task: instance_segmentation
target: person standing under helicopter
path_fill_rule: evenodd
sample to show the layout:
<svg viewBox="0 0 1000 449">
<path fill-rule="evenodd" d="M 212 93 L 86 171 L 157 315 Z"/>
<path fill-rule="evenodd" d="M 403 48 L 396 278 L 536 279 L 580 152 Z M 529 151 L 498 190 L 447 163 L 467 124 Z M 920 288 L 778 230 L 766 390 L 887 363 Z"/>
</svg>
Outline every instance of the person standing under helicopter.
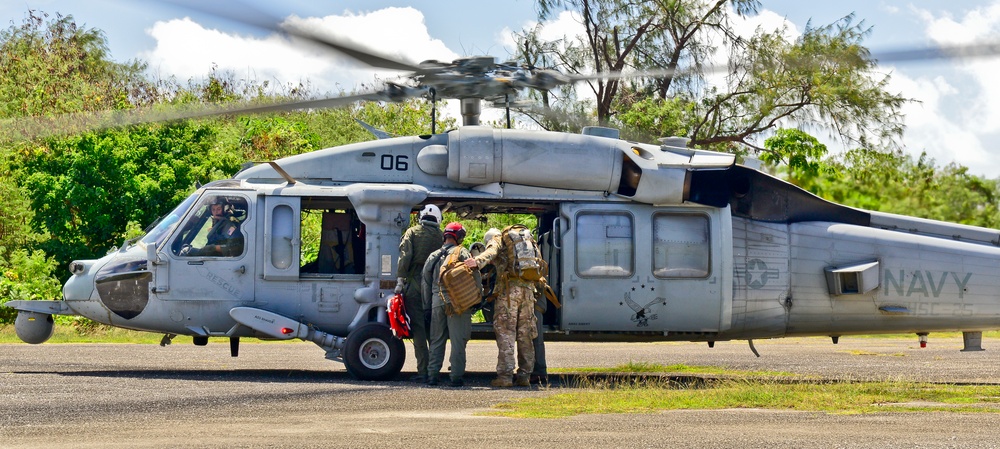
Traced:
<svg viewBox="0 0 1000 449">
<path fill-rule="evenodd" d="M 535 357 L 533 341 L 537 334 L 535 311 L 534 283 L 521 280 L 509 255 L 511 251 L 503 237 L 504 233 L 495 229 L 487 230 L 486 243 L 486 250 L 477 256 L 466 260 L 466 266 L 477 269 L 493 262 L 497 275 L 497 287 L 498 293 L 494 302 L 494 327 L 498 348 L 497 378 L 491 381 L 491 386 L 502 388 L 517 386 L 530 386 L 530 374 L 534 369 Z M 515 379 L 515 360 L 518 374 Z"/>
<path fill-rule="evenodd" d="M 421 274 L 428 256 L 434 251 L 440 248 L 443 242 L 443 236 L 440 227 L 442 216 L 440 209 L 436 205 L 428 204 L 418 213 L 419 223 L 411 227 L 404 233 L 399 246 L 400 255 L 397 264 L 397 282 L 394 293 L 403 293 L 405 309 L 410 318 L 410 331 L 417 367 L 417 374 L 412 377 L 411 382 L 427 382 L 428 348 L 429 343 L 428 334 L 429 320 L 425 319 L 426 313 L 423 304 L 424 300 L 421 293 Z"/>
<path fill-rule="evenodd" d="M 471 337 L 471 318 L 474 310 L 470 308 L 461 313 L 451 314 L 452 309 L 446 309 L 446 303 L 451 303 L 452 298 L 441 280 L 441 271 L 446 262 L 454 261 L 461 262 L 472 258 L 471 253 L 461 245 L 467 232 L 459 222 L 451 222 L 443 230 L 444 242 L 442 247 L 430 255 L 425 263 L 422 275 L 422 289 L 425 309 L 430 309 L 432 314 L 430 329 L 430 353 L 427 376 L 429 385 L 437 385 L 440 372 L 443 364 L 446 341 L 451 340 L 451 352 L 450 359 L 451 367 L 450 378 L 452 387 L 463 387 L 466 362 L 466 346 Z M 477 287 L 482 284 L 479 270 L 472 269 L 472 273 L 476 287 L 476 299 L 482 294 Z"/>
</svg>

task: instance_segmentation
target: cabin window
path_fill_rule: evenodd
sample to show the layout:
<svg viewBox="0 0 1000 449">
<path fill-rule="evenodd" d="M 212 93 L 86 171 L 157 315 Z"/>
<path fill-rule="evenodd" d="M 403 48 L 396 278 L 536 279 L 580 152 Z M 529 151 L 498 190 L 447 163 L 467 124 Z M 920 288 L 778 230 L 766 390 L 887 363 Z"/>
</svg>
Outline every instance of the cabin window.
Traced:
<svg viewBox="0 0 1000 449">
<path fill-rule="evenodd" d="M 630 277 L 634 270 L 634 226 L 632 216 L 625 213 L 582 212 L 577 217 L 576 236 L 576 264 L 579 275 L 589 277 Z"/>
<path fill-rule="evenodd" d="M 654 214 L 653 219 L 653 271 L 655 276 L 665 278 L 698 278 L 708 276 L 710 263 L 710 237 L 708 216 L 699 215 Z"/>
<path fill-rule="evenodd" d="M 327 198 L 304 198 L 301 212 L 301 249 L 300 260 L 302 264 L 299 272 L 305 276 L 340 274 L 364 274 L 364 226 L 346 199 L 338 201 Z"/>
<path fill-rule="evenodd" d="M 241 196 L 209 194 L 203 197 L 188 218 L 171 247 L 173 254 L 182 257 L 240 257 L 244 251 L 245 235 L 240 226 L 246 221 L 248 213 L 247 199 Z"/>
</svg>

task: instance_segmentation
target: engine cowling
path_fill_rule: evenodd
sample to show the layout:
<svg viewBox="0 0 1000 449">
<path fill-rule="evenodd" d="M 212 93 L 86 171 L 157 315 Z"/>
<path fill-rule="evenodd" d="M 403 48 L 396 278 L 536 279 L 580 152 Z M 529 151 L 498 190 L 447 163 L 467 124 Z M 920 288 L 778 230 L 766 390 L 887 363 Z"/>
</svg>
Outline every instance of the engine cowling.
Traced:
<svg viewBox="0 0 1000 449">
<path fill-rule="evenodd" d="M 54 334 L 54 321 L 52 315 L 22 310 L 18 312 L 15 322 L 15 330 L 18 337 L 23 341 L 30 344 L 39 344 L 48 340 Z"/>
</svg>

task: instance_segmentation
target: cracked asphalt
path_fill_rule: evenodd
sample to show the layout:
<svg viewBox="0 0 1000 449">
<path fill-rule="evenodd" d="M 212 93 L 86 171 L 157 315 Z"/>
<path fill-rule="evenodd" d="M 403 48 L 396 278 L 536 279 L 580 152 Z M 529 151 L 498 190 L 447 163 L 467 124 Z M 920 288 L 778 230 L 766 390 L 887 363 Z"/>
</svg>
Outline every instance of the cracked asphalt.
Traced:
<svg viewBox="0 0 1000 449">
<path fill-rule="evenodd" d="M 108 344 L 0 344 L 0 448 L 271 447 L 513 447 L 674 447 L 735 448 L 1000 447 L 1000 413 L 895 412 L 855 415 L 757 409 L 687 410 L 637 414 L 603 414 L 554 419 L 518 419 L 481 415 L 499 404 L 513 400 L 550 395 L 573 388 L 572 374 L 558 374 L 549 388 L 491 389 L 488 384 L 496 364 L 496 345 L 489 341 L 474 341 L 469 345 L 467 385 L 463 388 L 429 387 L 406 381 L 415 370 L 411 359 L 397 381 L 363 382 L 351 379 L 342 365 L 324 359 L 322 350 L 310 343 L 243 344 L 238 358 L 230 358 L 228 343 L 220 340 L 202 348 L 176 341 L 172 346 Z M 754 357 L 746 342 L 719 342 L 712 350 L 702 343 L 586 343 L 550 342 L 547 346 L 549 368 L 612 367 L 631 362 L 715 366 L 738 370 L 773 371 L 834 380 L 910 380 L 955 383 L 1000 383 L 1000 345 L 986 339 L 983 352 L 962 352 L 961 338 L 937 338 L 932 334 L 927 348 L 919 348 L 916 338 L 841 338 L 838 346 L 823 338 L 797 338 L 754 342 L 762 357 Z"/>
</svg>

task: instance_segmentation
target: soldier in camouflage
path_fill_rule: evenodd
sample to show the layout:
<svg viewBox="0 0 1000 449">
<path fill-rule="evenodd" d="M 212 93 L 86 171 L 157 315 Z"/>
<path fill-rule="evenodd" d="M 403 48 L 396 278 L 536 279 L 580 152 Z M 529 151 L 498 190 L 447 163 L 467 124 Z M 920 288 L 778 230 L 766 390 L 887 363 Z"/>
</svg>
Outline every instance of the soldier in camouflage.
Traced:
<svg viewBox="0 0 1000 449">
<path fill-rule="evenodd" d="M 404 233 L 399 246 L 400 256 L 397 265 L 397 282 L 395 293 L 403 293 L 405 307 L 410 319 L 411 336 L 417 365 L 417 374 L 412 377 L 410 381 L 425 382 L 428 362 L 428 324 L 425 319 L 426 315 L 421 294 L 421 273 L 428 256 L 434 251 L 440 248 L 443 242 L 443 235 L 440 229 L 441 215 L 440 209 L 432 204 L 428 204 L 419 213 L 420 223 L 410 228 Z"/>
<path fill-rule="evenodd" d="M 535 311 L 535 298 L 533 292 L 533 283 L 521 280 L 514 271 L 513 261 L 508 258 L 509 251 L 499 230 L 490 229 L 485 237 L 486 250 L 476 257 L 465 261 L 470 268 L 480 268 L 492 262 L 497 271 L 497 289 L 498 294 L 494 303 L 494 327 L 498 348 L 497 378 L 490 383 L 495 387 L 530 386 L 529 377 L 534 367 L 535 359 L 533 340 L 537 334 Z M 517 372 L 515 378 L 515 351 Z"/>
</svg>

